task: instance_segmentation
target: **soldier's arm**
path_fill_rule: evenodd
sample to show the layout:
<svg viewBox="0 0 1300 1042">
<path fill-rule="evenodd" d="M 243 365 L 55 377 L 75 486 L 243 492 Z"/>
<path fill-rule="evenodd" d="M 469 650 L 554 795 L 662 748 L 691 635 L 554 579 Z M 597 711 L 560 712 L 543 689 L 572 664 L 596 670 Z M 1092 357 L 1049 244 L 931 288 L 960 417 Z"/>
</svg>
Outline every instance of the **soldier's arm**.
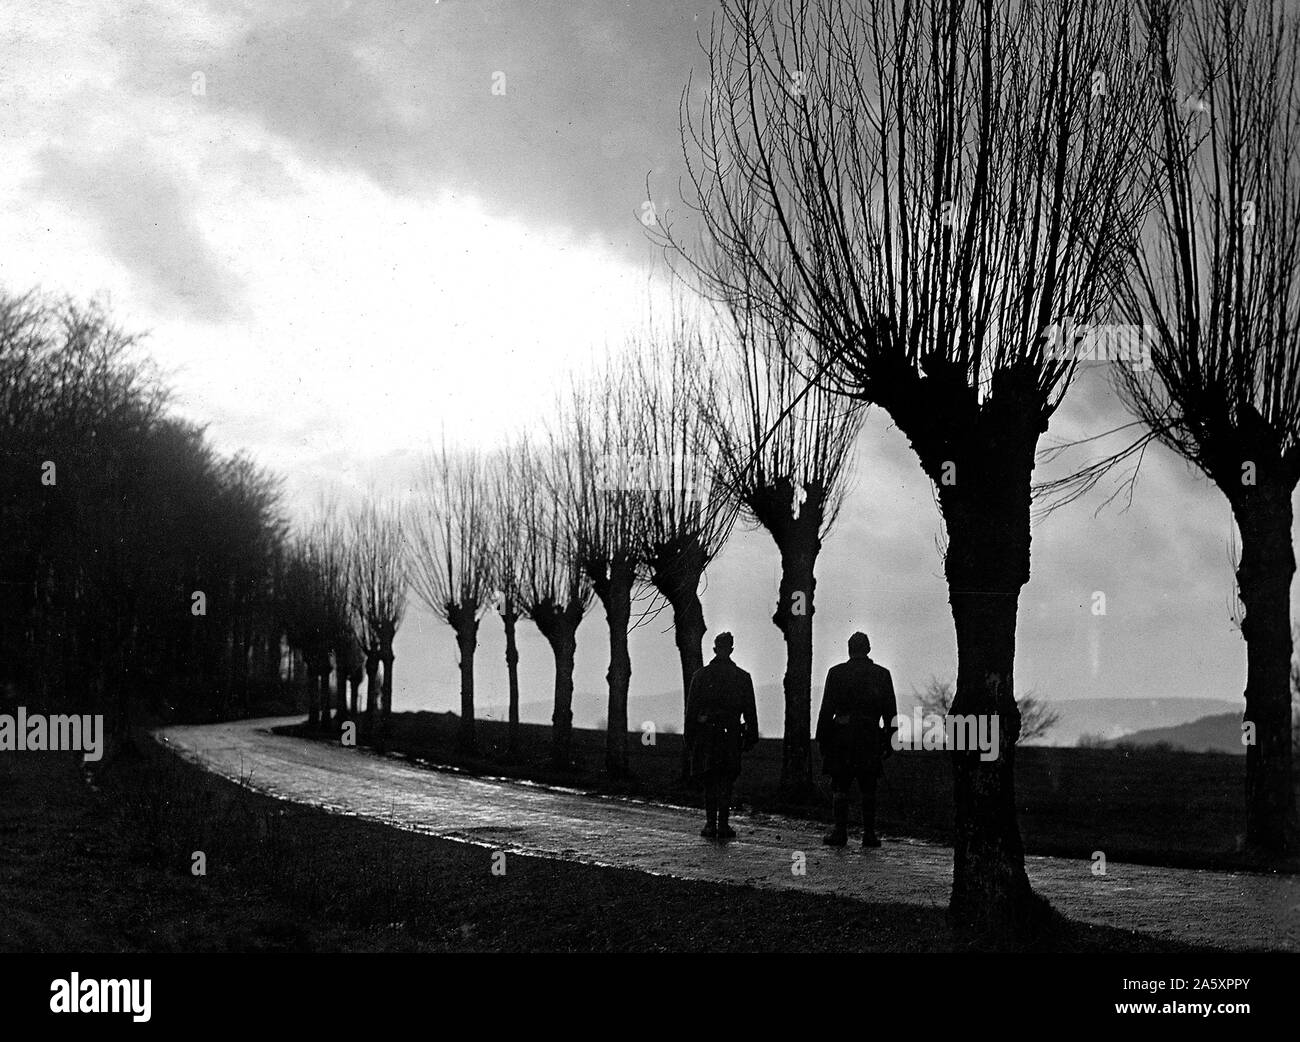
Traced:
<svg viewBox="0 0 1300 1042">
<path fill-rule="evenodd" d="M 686 705 L 684 725 L 684 738 L 687 742 L 691 741 L 695 731 L 694 722 L 699 710 L 703 685 L 702 676 L 702 670 L 697 670 L 692 677 L 689 687 Z"/>
<path fill-rule="evenodd" d="M 820 744 L 830 738 L 829 730 L 834 713 L 832 706 L 835 684 L 835 671 L 833 667 L 827 674 L 823 690 L 823 695 L 819 711 L 817 725 L 815 731 L 815 740 Z"/>
</svg>

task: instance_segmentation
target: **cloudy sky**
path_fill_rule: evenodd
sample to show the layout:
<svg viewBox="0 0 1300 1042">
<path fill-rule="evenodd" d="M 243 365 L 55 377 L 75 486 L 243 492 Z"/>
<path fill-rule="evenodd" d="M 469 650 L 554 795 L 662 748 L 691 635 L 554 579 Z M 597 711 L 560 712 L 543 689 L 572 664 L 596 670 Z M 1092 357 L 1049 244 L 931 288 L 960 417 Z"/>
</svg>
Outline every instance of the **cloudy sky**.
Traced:
<svg viewBox="0 0 1300 1042">
<path fill-rule="evenodd" d="M 320 0 L 170 0 L 100 3 L 47 0 L 0 9 L 0 284 L 106 298 L 124 326 L 148 332 L 148 349 L 170 375 L 181 411 L 204 422 L 223 449 L 244 449 L 285 476 L 291 510 L 304 516 L 324 491 L 347 497 L 369 487 L 401 489 L 420 456 L 443 431 L 487 445 L 545 420 L 559 384 L 633 331 L 665 290 L 664 270 L 638 219 L 646 201 L 671 212 L 680 168 L 678 101 L 714 7 L 712 0 Z M 1219 492 L 1161 449 L 1148 455 L 1131 509 L 1102 510 L 1099 494 L 1049 518 L 1034 530 L 1033 577 L 1022 598 L 1016 687 L 1052 697 L 1241 696 L 1245 652 L 1230 621 L 1233 523 Z M 820 561 L 817 609 L 818 674 L 839 658 L 848 632 L 865 627 L 901 692 L 956 668 L 932 495 L 902 436 L 874 412 L 860 441 L 853 493 Z M 779 683 L 784 649 L 771 620 L 779 563 L 765 534 L 739 532 L 707 579 L 707 623 L 737 634 L 737 656 L 761 684 Z M 457 682 L 452 634 L 416 609 L 398 640 L 398 707 L 453 708 Z M 1102 368 L 1086 370 L 1048 438 L 1097 433 L 1125 420 Z M 633 696 L 673 689 L 676 656 L 665 615 L 635 635 Z M 605 658 L 603 620 L 595 613 L 579 633 L 579 719 L 598 714 Z M 489 618 L 480 645 L 481 702 L 504 702 L 502 640 Z M 549 697 L 549 650 L 530 630 L 523 641 L 525 702 Z M 780 733 L 779 707 L 768 703 L 762 730 Z M 1106 594 L 1106 616 L 1092 614 L 1095 591 Z"/>
</svg>

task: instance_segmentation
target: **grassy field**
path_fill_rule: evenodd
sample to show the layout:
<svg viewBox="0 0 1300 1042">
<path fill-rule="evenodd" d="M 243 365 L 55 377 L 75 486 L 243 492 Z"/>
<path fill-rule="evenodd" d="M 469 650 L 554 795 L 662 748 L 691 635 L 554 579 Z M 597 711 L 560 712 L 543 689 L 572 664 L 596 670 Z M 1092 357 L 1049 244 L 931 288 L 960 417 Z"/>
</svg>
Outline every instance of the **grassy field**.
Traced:
<svg viewBox="0 0 1300 1042">
<path fill-rule="evenodd" d="M 1017 750 L 1017 792 L 1022 832 L 1028 853 L 1088 859 L 1099 849 L 1111 860 L 1182 867 L 1255 868 L 1237 852 L 1244 821 L 1244 761 L 1239 756 L 1146 749 L 1090 749 L 1027 746 Z M 477 722 L 481 754 L 469 759 L 454 752 L 458 719 L 454 714 L 402 713 L 394 715 L 390 750 L 433 763 L 453 765 L 478 772 L 695 806 L 700 805 L 699 793 L 679 781 L 682 736 L 660 733 L 649 746 L 634 733 L 629 741 L 632 780 L 615 784 L 603 775 L 605 732 L 582 729 L 574 732 L 575 770 L 563 773 L 549 766 L 550 727 L 522 725 L 520 757 L 512 758 L 506 754 L 506 724 L 495 721 Z M 949 842 L 952 828 L 952 769 L 944 753 L 901 751 L 889 758 L 879 790 L 878 823 L 883 833 Z M 821 821 L 829 818 L 829 797 L 825 793 L 795 804 L 782 799 L 779 790 L 781 742 L 766 738 L 746 759 L 736 796 L 743 811 L 787 814 Z M 1300 871 L 1300 864 L 1290 863 L 1285 870 Z"/>
<path fill-rule="evenodd" d="M 491 874 L 491 851 L 277 801 L 212 776 L 140 738 L 86 776 L 80 758 L 66 753 L 0 756 L 0 950 L 13 952 L 236 951 L 922 951 L 983 950 L 987 944 L 952 934 L 940 910 L 862 903 L 848 899 L 684 881 L 511 854 L 503 876 Z M 1124 931 L 1072 923 L 1056 917 L 1042 935 L 1019 946 L 1030 950 L 1115 953 L 1189 950 Z M 191 874 L 195 850 L 206 855 L 206 875 Z"/>
</svg>

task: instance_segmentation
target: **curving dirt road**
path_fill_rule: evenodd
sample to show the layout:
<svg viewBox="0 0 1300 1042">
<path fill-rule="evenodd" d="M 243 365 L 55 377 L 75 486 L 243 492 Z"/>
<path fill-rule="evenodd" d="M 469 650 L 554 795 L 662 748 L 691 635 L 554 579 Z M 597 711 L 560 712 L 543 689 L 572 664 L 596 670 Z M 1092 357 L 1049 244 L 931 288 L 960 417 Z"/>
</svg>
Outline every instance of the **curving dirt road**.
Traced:
<svg viewBox="0 0 1300 1042">
<path fill-rule="evenodd" d="M 809 823 L 767 816 L 732 818 L 740 837 L 721 846 L 699 838 L 698 812 L 414 766 L 403 759 L 270 734 L 270 727 L 300 721 L 300 717 L 161 729 L 156 736 L 172 750 L 218 774 L 266 794 L 441 837 L 497 849 L 718 882 L 833 893 L 863 900 L 943 906 L 951 883 L 951 849 L 914 840 L 887 838 L 878 850 L 828 849 L 820 844 L 820 829 Z M 1091 862 L 1030 856 L 1026 864 L 1033 885 L 1063 913 L 1078 920 L 1222 948 L 1300 950 L 1300 882 L 1296 878 L 1148 867 L 1109 862 L 1104 876 L 1093 875 Z"/>
</svg>

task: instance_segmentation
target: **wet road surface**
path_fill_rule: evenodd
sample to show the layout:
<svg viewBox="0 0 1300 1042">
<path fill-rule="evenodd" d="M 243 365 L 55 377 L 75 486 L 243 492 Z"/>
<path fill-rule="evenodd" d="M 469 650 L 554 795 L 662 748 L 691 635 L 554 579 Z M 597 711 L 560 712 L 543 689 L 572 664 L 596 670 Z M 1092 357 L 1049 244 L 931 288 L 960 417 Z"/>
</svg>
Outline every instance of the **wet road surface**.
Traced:
<svg viewBox="0 0 1300 1042">
<path fill-rule="evenodd" d="M 701 839 L 699 811 L 424 768 L 397 757 L 270 734 L 270 727 L 302 721 L 295 717 L 160 729 L 157 735 L 173 751 L 224 777 L 270 795 L 427 834 L 491 848 L 685 878 L 834 894 L 865 901 L 944 906 L 951 883 L 952 849 L 915 840 L 887 837 L 879 850 L 824 848 L 820 842 L 821 826 L 764 814 L 732 818 L 739 839 L 723 845 Z M 1219 948 L 1300 950 L 1300 881 L 1287 877 L 1163 868 L 1107 862 L 1105 876 L 1094 875 L 1091 861 L 1029 856 L 1026 869 L 1035 888 L 1070 918 Z"/>
</svg>

